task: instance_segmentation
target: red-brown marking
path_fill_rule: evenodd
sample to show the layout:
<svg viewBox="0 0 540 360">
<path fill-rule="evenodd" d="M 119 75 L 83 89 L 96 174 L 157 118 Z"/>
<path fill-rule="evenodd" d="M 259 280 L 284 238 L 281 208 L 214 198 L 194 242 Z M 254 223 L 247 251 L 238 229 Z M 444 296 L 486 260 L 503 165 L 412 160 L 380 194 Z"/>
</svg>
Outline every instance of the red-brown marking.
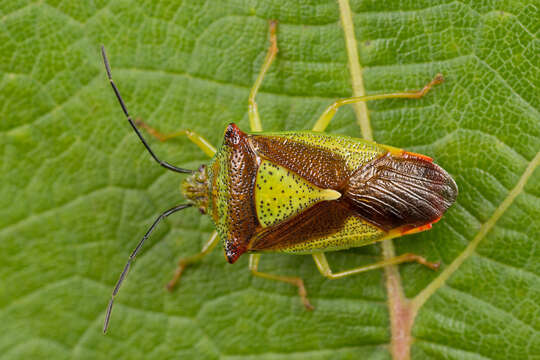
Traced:
<svg viewBox="0 0 540 360">
<path fill-rule="evenodd" d="M 417 153 L 409 152 L 404 150 L 403 153 L 405 155 L 407 155 L 419 158 L 425 160 L 429 162 L 433 162 L 433 159 L 430 157 L 429 156 Z"/>
<path fill-rule="evenodd" d="M 254 146 L 254 150 L 260 155 L 268 159 L 272 162 L 288 169 L 299 175 L 314 185 L 324 189 L 332 189 L 337 190 L 345 182 L 352 173 L 347 169 L 345 159 L 334 153 L 318 147 L 304 144 L 298 141 L 277 136 L 267 136 L 260 135 L 249 137 Z"/>
<path fill-rule="evenodd" d="M 230 124 L 225 133 L 223 146 L 229 147 L 228 168 L 228 173 L 227 178 L 229 182 L 227 188 L 229 195 L 229 200 L 226 206 L 229 219 L 227 231 L 227 239 L 225 243 L 225 251 L 227 258 L 230 263 L 234 263 L 247 249 L 247 245 L 249 240 L 252 236 L 258 224 L 255 207 L 253 200 L 254 196 L 254 185 L 258 167 L 255 154 L 251 150 L 247 140 L 247 135 L 243 132 L 234 124 Z"/>
</svg>

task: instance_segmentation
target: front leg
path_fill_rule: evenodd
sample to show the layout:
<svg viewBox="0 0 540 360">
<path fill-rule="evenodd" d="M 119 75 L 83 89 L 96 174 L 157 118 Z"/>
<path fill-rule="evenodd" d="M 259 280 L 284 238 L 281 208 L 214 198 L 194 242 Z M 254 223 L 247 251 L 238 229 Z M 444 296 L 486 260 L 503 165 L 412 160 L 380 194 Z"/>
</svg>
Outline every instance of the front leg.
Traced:
<svg viewBox="0 0 540 360">
<path fill-rule="evenodd" d="M 199 134 L 194 131 L 186 129 L 166 134 L 160 132 L 154 128 L 149 126 L 141 120 L 137 119 L 136 121 L 136 125 L 145 130 L 151 135 L 157 139 L 162 142 L 181 136 L 185 136 L 192 142 L 196 145 L 207 155 L 211 158 L 215 155 L 216 151 L 215 147 L 207 140 Z"/>
<path fill-rule="evenodd" d="M 219 237 L 217 231 L 214 231 L 208 241 L 204 245 L 202 250 L 198 253 L 194 255 L 188 257 L 182 258 L 179 260 L 177 268 L 173 277 L 165 287 L 171 292 L 175 286 L 178 282 L 184 271 L 186 267 L 192 264 L 199 262 L 207 255 L 212 251 L 219 242 Z"/>
</svg>

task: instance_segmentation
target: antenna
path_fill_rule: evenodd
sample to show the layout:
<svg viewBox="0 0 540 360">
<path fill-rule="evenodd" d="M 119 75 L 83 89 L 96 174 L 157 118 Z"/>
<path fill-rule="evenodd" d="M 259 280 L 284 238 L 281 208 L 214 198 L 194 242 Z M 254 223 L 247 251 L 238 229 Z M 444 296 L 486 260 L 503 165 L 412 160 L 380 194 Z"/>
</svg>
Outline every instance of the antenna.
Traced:
<svg viewBox="0 0 540 360">
<path fill-rule="evenodd" d="M 101 49 L 102 55 L 108 78 L 115 94 L 120 104 L 125 115 L 131 126 L 147 150 L 156 162 L 167 169 L 173 171 L 181 173 L 189 173 L 191 174 L 195 171 L 177 167 L 159 159 L 152 150 L 148 144 L 145 140 L 128 113 L 127 108 L 122 98 L 118 89 L 113 81 L 112 77 L 109 62 L 105 50 L 104 46 L 102 44 Z"/>
<path fill-rule="evenodd" d="M 115 297 L 116 297 L 123 282 L 126 277 L 132 263 L 135 258 L 140 250 L 144 242 L 149 236 L 152 232 L 158 223 L 163 219 L 174 213 L 184 209 L 193 205 L 189 204 L 183 204 L 172 208 L 168 210 L 163 213 L 158 217 L 147 231 L 143 237 L 132 252 L 113 290 L 111 298 L 107 307 L 107 309 L 104 323 L 103 332 L 106 333 L 109 323 L 113 304 Z"/>
</svg>

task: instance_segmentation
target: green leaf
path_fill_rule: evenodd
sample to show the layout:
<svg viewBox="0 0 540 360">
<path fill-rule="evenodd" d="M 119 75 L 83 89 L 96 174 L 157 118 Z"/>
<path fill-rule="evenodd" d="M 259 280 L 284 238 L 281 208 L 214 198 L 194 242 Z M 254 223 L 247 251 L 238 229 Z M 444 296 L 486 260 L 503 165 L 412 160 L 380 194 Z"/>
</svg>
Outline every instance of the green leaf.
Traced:
<svg viewBox="0 0 540 360">
<path fill-rule="evenodd" d="M 0 4 L 0 296 L 0 359 L 108 359 L 112 358 L 281 359 L 386 359 L 392 357 L 392 315 L 388 310 L 384 271 L 375 271 L 333 282 L 320 276 L 310 256 L 264 255 L 260 263 L 263 271 L 303 277 L 315 312 L 305 311 L 293 286 L 251 277 L 245 256 L 230 266 L 218 249 L 185 272 L 177 289 L 170 294 L 164 289 L 180 257 L 196 254 L 213 230 L 210 220 L 192 209 L 168 218 L 145 245 L 119 295 L 107 336 L 101 333 L 106 304 L 127 256 L 159 213 L 183 201 L 178 188 L 184 176 L 167 171 L 153 163 L 124 118 L 105 75 L 98 45 L 106 44 L 115 80 L 132 115 L 165 132 L 192 128 L 218 146 L 228 122 L 249 130 L 247 99 L 268 48 L 268 19 L 277 19 L 279 54 L 263 83 L 257 99 L 265 131 L 309 129 L 330 102 L 353 94 L 345 32 L 340 19 L 345 13 L 336 1 L 152 1 L 34 2 L 18 0 Z M 351 1 L 352 21 L 365 90 L 368 94 L 420 88 L 440 71 L 447 79 L 421 100 L 390 100 L 367 103 L 374 140 L 431 156 L 455 177 L 461 192 L 457 202 L 431 231 L 395 240 L 396 253 L 415 252 L 442 263 L 442 270 L 435 273 L 415 263 L 399 266 L 404 293 L 418 309 L 412 328 L 411 354 L 414 359 L 526 359 L 540 355 L 540 169 L 540 122 L 539 1 Z M 159 156 L 176 165 L 192 169 L 209 160 L 185 138 L 163 143 L 148 139 Z M 345 269 L 380 260 L 381 250 L 377 245 L 328 255 L 333 270 Z M 353 108 L 341 109 L 327 131 L 361 137 Z"/>
</svg>

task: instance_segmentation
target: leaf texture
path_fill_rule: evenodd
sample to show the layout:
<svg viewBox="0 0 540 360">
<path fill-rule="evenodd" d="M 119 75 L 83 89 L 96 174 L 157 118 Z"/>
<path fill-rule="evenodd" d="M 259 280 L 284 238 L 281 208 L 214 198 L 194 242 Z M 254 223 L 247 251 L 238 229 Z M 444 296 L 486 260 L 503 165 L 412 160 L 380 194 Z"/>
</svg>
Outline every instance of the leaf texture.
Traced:
<svg viewBox="0 0 540 360">
<path fill-rule="evenodd" d="M 416 359 L 522 359 L 540 357 L 540 169 L 540 68 L 539 1 L 458 1 L 350 0 L 354 39 L 348 37 L 341 23 L 341 9 L 336 1 L 129 1 L 74 2 L 50 0 L 39 2 L 17 0 L 0 4 L 0 297 L 0 359 L 52 358 L 57 359 L 307 359 L 390 359 L 391 332 L 384 273 L 376 271 L 332 282 L 321 277 L 309 256 L 263 255 L 260 270 L 304 278 L 314 312 L 306 312 L 292 286 L 250 277 L 245 256 L 230 266 L 217 249 L 200 264 L 187 269 L 174 293 L 164 291 L 179 258 L 198 252 L 213 230 L 210 221 L 193 209 L 171 217 L 154 233 L 135 262 L 117 300 L 109 333 L 104 337 L 101 328 L 109 295 L 132 248 L 159 213 L 183 201 L 178 188 L 183 175 L 168 172 L 153 163 L 127 124 L 107 81 L 98 46 L 106 45 L 114 78 L 132 115 L 165 132 L 192 128 L 218 146 L 228 122 L 248 131 L 247 98 L 267 51 L 269 19 L 278 19 L 278 55 L 262 85 L 257 99 L 265 131 L 310 129 L 324 109 L 336 99 L 351 96 L 355 82 L 350 72 L 347 40 L 356 44 L 364 91 L 369 94 L 420 88 L 439 72 L 447 79 L 421 100 L 384 100 L 366 104 L 375 141 L 428 155 L 452 175 L 461 189 L 456 203 L 431 231 L 395 240 L 396 253 L 414 252 L 443 263 L 438 273 L 415 264 L 400 265 L 402 288 L 418 310 L 412 327 L 411 358 Z M 158 155 L 176 165 L 193 169 L 208 159 L 185 138 L 162 143 L 149 139 Z M 382 253 L 377 245 L 328 255 L 334 271 L 378 261 Z M 333 133 L 362 136 L 353 107 L 341 108 L 328 130 Z"/>
</svg>

